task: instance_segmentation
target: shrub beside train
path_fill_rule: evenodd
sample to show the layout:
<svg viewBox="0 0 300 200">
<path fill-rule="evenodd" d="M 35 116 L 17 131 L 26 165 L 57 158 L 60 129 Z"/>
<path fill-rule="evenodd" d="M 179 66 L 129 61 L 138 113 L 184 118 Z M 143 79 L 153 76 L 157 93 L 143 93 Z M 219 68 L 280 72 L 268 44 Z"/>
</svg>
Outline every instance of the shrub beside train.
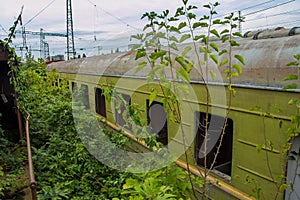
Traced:
<svg viewBox="0 0 300 200">
<path fill-rule="evenodd" d="M 233 54 L 239 54 L 244 57 L 245 65 L 241 74 L 237 77 L 232 78 L 233 86 L 236 92 L 231 101 L 229 116 L 219 155 L 208 178 L 211 183 L 210 196 L 215 199 L 251 199 L 259 193 L 262 199 L 274 199 L 275 195 L 278 190 L 275 183 L 282 174 L 287 176 L 286 184 L 293 183 L 293 189 L 289 186 L 285 192 L 280 192 L 277 199 L 300 199 L 300 160 L 299 156 L 300 136 L 295 136 L 290 150 L 287 154 L 283 153 L 287 139 L 287 128 L 291 126 L 290 117 L 298 112 L 295 106 L 288 105 L 290 99 L 300 99 L 299 81 L 295 81 L 299 89 L 287 90 L 282 89 L 287 83 L 282 79 L 290 74 L 299 74 L 296 67 L 287 67 L 286 64 L 291 62 L 295 54 L 300 53 L 300 28 L 287 29 L 279 28 L 271 31 L 249 32 L 245 34 L 245 38 L 236 39 L 241 45 L 233 48 Z M 104 117 L 115 127 L 123 127 L 125 120 L 122 115 L 115 111 L 114 105 L 107 101 L 103 94 L 103 89 L 113 82 L 117 92 L 121 94 L 128 103 L 135 103 L 139 105 L 150 126 L 158 133 L 158 140 L 165 145 L 172 151 L 176 151 L 178 147 L 183 146 L 183 138 L 178 132 L 179 124 L 169 118 L 169 113 L 164 112 L 162 105 L 163 95 L 156 81 L 146 82 L 150 67 L 149 65 L 136 73 L 136 67 L 141 61 L 135 59 L 136 52 L 131 51 L 72 60 L 47 64 L 49 69 L 55 69 L 59 72 L 61 77 L 69 80 L 70 87 L 80 86 L 87 93 L 86 104 L 91 110 Z M 182 126 L 186 135 L 186 141 L 189 147 L 189 162 L 192 166 L 191 171 L 199 175 L 199 171 L 195 167 L 203 168 L 203 158 L 200 154 L 203 143 L 203 128 L 198 124 L 204 121 L 207 106 L 204 83 L 195 69 L 190 74 L 191 81 L 188 88 L 189 94 L 182 98 Z M 211 136 L 211 147 L 206 154 L 208 166 L 213 163 L 212 159 L 219 141 L 220 132 L 224 123 L 225 114 L 229 95 L 227 88 L 228 83 L 222 69 L 218 69 L 213 62 L 209 62 L 209 70 L 217 70 L 217 76 L 207 80 L 210 99 L 208 106 Z M 158 94 L 150 107 L 149 105 L 150 94 L 153 90 L 157 90 Z M 178 158 L 177 164 L 186 168 L 186 160 L 183 155 Z M 223 44 L 219 43 L 219 48 L 227 48 Z M 286 159 L 291 157 L 295 159 Z"/>
</svg>

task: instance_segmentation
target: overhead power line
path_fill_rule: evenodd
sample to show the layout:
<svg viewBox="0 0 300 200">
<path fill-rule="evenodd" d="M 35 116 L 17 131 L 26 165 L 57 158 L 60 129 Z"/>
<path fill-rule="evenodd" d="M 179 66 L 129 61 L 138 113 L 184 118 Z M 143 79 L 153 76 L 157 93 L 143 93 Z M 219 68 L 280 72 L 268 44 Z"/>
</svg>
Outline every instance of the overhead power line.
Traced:
<svg viewBox="0 0 300 200">
<path fill-rule="evenodd" d="M 39 15 L 51 5 L 56 1 L 54 0 L 47 5 L 35 15 L 28 21 L 22 26 L 26 26 L 28 24 Z"/>
<path fill-rule="evenodd" d="M 216 16 L 219 18 L 219 17 L 223 17 L 228 15 L 232 13 L 233 12 L 233 13 L 237 13 L 243 11 L 251 9 L 262 5 L 270 3 L 276 0 L 271 0 L 261 3 L 250 6 L 239 10 L 232 11 L 227 13 Z"/>
<path fill-rule="evenodd" d="M 100 9 L 108 15 L 114 18 L 120 22 L 126 25 L 127 26 L 139 31 L 141 31 L 141 30 L 129 24 L 125 21 L 109 12 L 100 7 Z M 97 5 L 92 2 L 93 1 L 87 0 L 89 3 L 93 5 L 96 9 L 98 8 Z"/>
<path fill-rule="evenodd" d="M 256 7 L 261 6 L 265 4 L 271 3 L 272 2 L 276 0 L 271 0 L 258 4 L 251 6 L 245 8 L 240 10 L 241 11 L 243 11 L 251 9 Z"/>
<path fill-rule="evenodd" d="M 0 23 L 1 30 L 2 29 L 8 36 L 8 33 Z"/>
<path fill-rule="evenodd" d="M 265 16 L 261 18 L 249 19 L 248 18 L 247 22 L 252 21 L 260 20 L 266 18 L 267 16 L 267 18 L 271 17 L 280 16 L 281 15 L 292 14 L 300 11 L 300 9 L 295 9 L 297 10 L 293 10 L 279 13 Z"/>
<path fill-rule="evenodd" d="M 267 25 L 259 26 L 249 27 L 245 28 L 245 30 L 249 30 L 262 28 L 271 27 L 279 27 L 281 25 L 286 25 L 295 24 L 299 22 L 300 22 L 300 20 L 295 20 L 293 21 L 288 21 L 280 23 L 276 22 L 278 23 L 275 23 Z"/>
<path fill-rule="evenodd" d="M 244 14 L 243 17 L 247 16 L 261 12 L 271 9 L 272 9 L 276 7 L 290 3 L 295 1 L 296 0 L 291 0 L 289 1 L 275 5 L 270 7 L 259 10 L 252 12 Z"/>
</svg>

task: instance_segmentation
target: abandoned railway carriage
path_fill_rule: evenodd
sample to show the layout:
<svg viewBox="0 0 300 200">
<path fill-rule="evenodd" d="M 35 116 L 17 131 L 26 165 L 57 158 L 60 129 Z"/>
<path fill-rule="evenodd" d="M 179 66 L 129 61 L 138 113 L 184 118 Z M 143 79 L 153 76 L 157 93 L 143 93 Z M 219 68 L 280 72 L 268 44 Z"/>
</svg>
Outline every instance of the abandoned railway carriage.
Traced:
<svg viewBox="0 0 300 200">
<path fill-rule="evenodd" d="M 230 109 L 226 128 L 219 155 L 207 180 L 211 181 L 210 197 L 217 199 L 251 199 L 259 196 L 263 199 L 274 199 L 280 184 L 276 184 L 282 174 L 286 175 L 287 190 L 278 193 L 277 199 L 300 199 L 299 157 L 300 137 L 296 135 L 288 153 L 283 152 L 287 138 L 287 128 L 291 126 L 290 117 L 298 112 L 296 107 L 288 104 L 291 99 L 300 99 L 299 81 L 298 89 L 286 90 L 282 89 L 287 83 L 282 80 L 285 76 L 298 73 L 297 67 L 289 67 L 285 65 L 293 60 L 293 56 L 300 53 L 300 29 L 294 28 L 290 30 L 280 28 L 272 31 L 254 32 L 245 33 L 245 38 L 236 39 L 241 45 L 233 48 L 233 54 L 243 55 L 245 63 L 242 73 L 237 77 L 232 77 L 232 87 L 236 92 L 228 105 L 229 100 L 228 83 L 222 69 L 215 67 L 212 61 L 208 66 L 209 70 L 220 69 L 216 77 L 206 80 L 210 97 L 208 104 L 206 99 L 205 84 L 195 69 L 190 72 L 190 81 L 187 94 L 182 97 L 182 119 L 181 124 L 186 135 L 185 139 L 189 147 L 189 155 L 188 162 L 192 165 L 191 170 L 194 174 L 199 175 L 197 168 L 203 169 L 203 158 L 201 154 L 203 146 L 203 127 L 198 125 L 205 120 L 205 112 L 209 110 L 210 128 L 211 132 L 207 149 L 206 160 L 208 166 L 213 165 L 211 159 L 221 138 L 218 132 L 222 132 L 226 109 Z M 170 113 L 164 112 L 162 105 L 163 95 L 157 81 L 147 82 L 147 76 L 151 67 L 147 66 L 140 71 L 136 71 L 136 67 L 141 61 L 135 59 L 136 52 L 128 52 L 97 56 L 49 64 L 48 68 L 57 70 L 61 77 L 69 80 L 70 87 L 80 86 L 87 93 L 86 104 L 91 110 L 104 117 L 114 127 L 122 127 L 126 119 L 116 111 L 114 107 L 103 95 L 103 90 L 113 83 L 117 92 L 121 94 L 129 104 L 137 103 L 152 129 L 158 133 L 158 140 L 170 149 L 175 151 L 183 145 L 183 138 L 177 134 L 179 124 L 170 119 Z M 178 157 L 177 164 L 186 168 L 186 160 L 182 152 Z M 159 92 L 150 107 L 149 105 L 150 94 L 155 90 Z M 293 159 L 287 159 L 291 153 L 295 154 Z M 168 76 L 171 77 L 171 72 L 167 72 Z M 226 48 L 219 43 L 220 48 Z M 128 135 L 131 131 L 125 130 Z M 220 125 L 221 129 L 215 128 Z"/>
</svg>

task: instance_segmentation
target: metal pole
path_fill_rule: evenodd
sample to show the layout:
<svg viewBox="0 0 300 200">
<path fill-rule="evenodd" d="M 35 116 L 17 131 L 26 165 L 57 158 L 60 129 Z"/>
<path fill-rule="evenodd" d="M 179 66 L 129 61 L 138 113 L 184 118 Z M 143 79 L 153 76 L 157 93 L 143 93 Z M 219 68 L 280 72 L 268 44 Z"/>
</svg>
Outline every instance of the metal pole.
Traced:
<svg viewBox="0 0 300 200">
<path fill-rule="evenodd" d="M 31 151 L 30 141 L 29 130 L 29 119 L 30 115 L 25 109 L 26 115 L 27 113 L 26 122 L 26 129 L 25 127 L 26 133 L 26 140 L 27 144 L 28 160 L 29 170 L 30 182 L 30 186 L 32 194 L 32 200 L 37 200 L 37 195 L 36 191 L 37 183 L 36 183 L 33 171 L 33 167 Z"/>
<path fill-rule="evenodd" d="M 242 33 L 242 25 L 241 20 L 239 20 L 239 32 Z M 243 19 L 242 18 L 241 13 L 241 11 L 238 11 L 239 19 Z"/>
</svg>

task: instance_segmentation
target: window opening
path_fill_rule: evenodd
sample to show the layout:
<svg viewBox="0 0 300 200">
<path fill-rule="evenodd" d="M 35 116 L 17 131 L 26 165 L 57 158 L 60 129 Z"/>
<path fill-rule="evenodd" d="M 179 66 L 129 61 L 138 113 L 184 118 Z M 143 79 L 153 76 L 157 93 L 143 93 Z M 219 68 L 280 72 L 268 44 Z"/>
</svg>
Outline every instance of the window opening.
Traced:
<svg viewBox="0 0 300 200">
<path fill-rule="evenodd" d="M 167 145 L 168 143 L 168 136 L 167 119 L 167 115 L 163 107 L 163 104 L 159 102 L 155 101 L 152 102 L 151 106 L 149 106 L 149 100 L 147 100 L 147 113 L 148 125 L 149 125 L 151 129 L 151 133 L 155 133 L 158 135 L 157 140 L 159 142 L 163 144 L 163 145 Z"/>
<path fill-rule="evenodd" d="M 87 110 L 88 109 L 90 108 L 89 100 L 89 96 L 88 85 L 84 84 L 81 85 L 82 99 L 83 104 Z"/>
<path fill-rule="evenodd" d="M 72 82 L 72 93 L 74 93 L 77 88 L 77 83 L 76 82 Z"/>
<path fill-rule="evenodd" d="M 115 106 L 115 114 L 116 124 L 120 126 L 120 127 L 124 127 L 126 124 L 126 118 L 131 116 L 128 116 L 124 118 L 123 114 L 127 107 L 131 105 L 131 99 L 129 95 L 125 94 L 121 94 L 121 95 L 123 99 L 122 98 L 122 103 L 118 109 L 116 107 L 116 103 Z M 124 99 L 124 104 L 123 102 Z M 119 112 L 118 110 L 119 108 Z"/>
<path fill-rule="evenodd" d="M 206 113 L 202 112 L 196 112 L 196 117 L 195 115 L 196 123 L 195 154 L 195 159 L 198 166 L 203 167 L 205 166 L 204 159 L 206 155 L 206 165 L 208 169 L 212 166 L 213 169 L 229 176 L 231 176 L 232 155 L 233 125 L 233 120 L 228 117 L 227 124 L 225 127 L 225 133 L 222 140 L 222 145 L 221 145 L 219 154 L 217 156 L 215 163 L 213 163 L 214 158 L 217 151 L 218 146 L 220 145 L 222 132 L 224 125 L 225 121 L 225 117 L 214 115 L 208 114 L 208 132 L 206 145 L 204 145 L 205 135 Z"/>
<path fill-rule="evenodd" d="M 96 113 L 97 113 L 102 116 L 105 117 L 106 117 L 106 106 L 105 97 L 103 93 L 102 89 L 98 88 L 95 88 L 95 107 Z"/>
</svg>

